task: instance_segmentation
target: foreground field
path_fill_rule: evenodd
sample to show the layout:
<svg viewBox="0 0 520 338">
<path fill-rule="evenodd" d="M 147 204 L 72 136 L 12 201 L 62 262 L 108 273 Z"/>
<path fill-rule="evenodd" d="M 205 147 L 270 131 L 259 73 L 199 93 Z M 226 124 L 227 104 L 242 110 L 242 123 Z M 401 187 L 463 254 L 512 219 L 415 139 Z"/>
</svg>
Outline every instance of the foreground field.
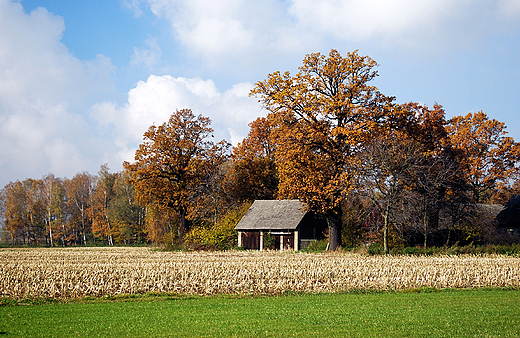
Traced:
<svg viewBox="0 0 520 338">
<path fill-rule="evenodd" d="M 198 297 L 186 299 L 162 296 L 152 300 L 149 296 L 142 296 L 131 302 L 103 302 L 98 299 L 93 303 L 75 303 L 32 306 L 0 306 L 0 335 L 21 337 L 235 337 L 429 337 L 520 337 L 520 313 L 517 308 L 520 303 L 520 291 L 489 290 L 475 289 L 474 290 L 424 293 L 314 294 L 268 297 Z"/>
<path fill-rule="evenodd" d="M 0 297 L 15 299 L 42 297 L 49 298 L 73 298 L 89 296 L 97 297 L 150 292 L 193 295 L 240 294 L 250 295 L 279 294 L 287 292 L 338 292 L 356 289 L 371 290 L 396 290 L 422 288 L 520 287 L 520 258 L 501 256 L 456 256 L 432 257 L 347 255 L 342 253 L 314 254 L 267 252 L 192 252 L 188 253 L 151 251 L 147 248 L 72 248 L 68 249 L 0 249 Z"/>
</svg>

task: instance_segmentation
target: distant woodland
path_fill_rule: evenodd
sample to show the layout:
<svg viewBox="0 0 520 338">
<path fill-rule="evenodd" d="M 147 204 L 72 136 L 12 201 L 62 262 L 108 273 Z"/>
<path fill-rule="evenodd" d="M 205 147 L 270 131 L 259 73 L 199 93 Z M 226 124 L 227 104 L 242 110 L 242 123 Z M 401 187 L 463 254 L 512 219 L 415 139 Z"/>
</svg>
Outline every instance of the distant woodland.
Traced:
<svg viewBox="0 0 520 338">
<path fill-rule="evenodd" d="M 494 223 L 493 204 L 505 204 L 513 194 L 520 194 L 520 145 L 507 135 L 504 123 L 491 118 L 481 111 L 448 119 L 441 104 L 430 107 L 413 102 L 400 104 L 391 96 L 385 95 L 370 83 L 378 74 L 376 61 L 355 51 L 343 56 L 333 49 L 328 55 L 317 53 L 307 55 L 296 74 L 274 72 L 256 84 L 250 95 L 257 98 L 268 114 L 251 122 L 248 136 L 234 148 L 227 141 L 213 142 L 210 118 L 195 114 L 189 109 L 176 110 L 163 125 L 150 126 L 136 152 L 134 161 L 123 163 L 124 171 L 114 173 L 104 164 L 96 175 L 84 172 L 67 179 L 48 174 L 42 178 L 11 182 L 0 191 L 1 241 L 6 244 L 58 246 L 160 244 L 175 248 L 212 249 L 228 249 L 237 246 L 237 236 L 233 228 L 255 199 L 299 199 L 328 222 L 329 250 L 378 242 L 387 253 L 392 247 L 480 244 L 506 242 L 512 240 Z"/>
</svg>

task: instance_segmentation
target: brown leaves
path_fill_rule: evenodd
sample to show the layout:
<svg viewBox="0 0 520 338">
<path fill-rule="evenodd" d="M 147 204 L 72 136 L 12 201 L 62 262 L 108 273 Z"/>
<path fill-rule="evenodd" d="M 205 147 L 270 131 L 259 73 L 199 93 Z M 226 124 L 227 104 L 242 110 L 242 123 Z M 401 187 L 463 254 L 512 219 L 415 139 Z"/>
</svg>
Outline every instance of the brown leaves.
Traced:
<svg viewBox="0 0 520 338">
<path fill-rule="evenodd" d="M 229 145 L 225 140 L 216 144 L 207 139 L 212 135 L 213 129 L 210 128 L 210 119 L 201 115 L 195 116 L 190 109 L 182 109 L 172 114 L 169 121 L 160 126 L 151 126 L 144 135 L 144 140 L 135 154 L 135 163 L 124 162 L 124 167 L 132 172 L 130 182 L 134 185 L 137 195 L 141 202 L 147 203 L 154 202 L 177 211 L 182 225 L 192 198 L 204 180 L 224 162 Z"/>
</svg>

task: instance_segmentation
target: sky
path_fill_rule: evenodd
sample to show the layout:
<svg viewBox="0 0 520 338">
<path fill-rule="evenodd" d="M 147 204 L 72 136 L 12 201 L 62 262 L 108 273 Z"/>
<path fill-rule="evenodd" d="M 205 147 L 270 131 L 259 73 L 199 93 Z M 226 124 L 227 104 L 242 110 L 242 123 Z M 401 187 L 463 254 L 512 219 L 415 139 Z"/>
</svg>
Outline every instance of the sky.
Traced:
<svg viewBox="0 0 520 338">
<path fill-rule="evenodd" d="M 105 162 L 113 172 L 122 170 L 122 161 L 131 161 L 144 133 L 151 124 L 163 124 L 175 110 L 187 108 L 212 119 L 215 141 L 225 139 L 236 145 L 247 135 L 249 122 L 266 113 L 254 97 L 248 95 L 254 84 L 276 71 L 296 73 L 306 54 L 318 52 L 328 54 L 334 48 L 344 55 L 355 50 L 377 61 L 379 76 L 374 82 L 383 94 L 396 97 L 396 103 L 418 102 L 432 107 L 436 103 L 443 105 L 448 118 L 482 110 L 491 118 L 504 122 L 510 135 L 520 142 L 520 106 L 520 0 L 130 0 L 0 0 L 0 188 L 12 181 L 43 177 L 51 172 L 57 177 L 72 178 L 76 173 L 86 171 L 95 175 Z"/>
</svg>

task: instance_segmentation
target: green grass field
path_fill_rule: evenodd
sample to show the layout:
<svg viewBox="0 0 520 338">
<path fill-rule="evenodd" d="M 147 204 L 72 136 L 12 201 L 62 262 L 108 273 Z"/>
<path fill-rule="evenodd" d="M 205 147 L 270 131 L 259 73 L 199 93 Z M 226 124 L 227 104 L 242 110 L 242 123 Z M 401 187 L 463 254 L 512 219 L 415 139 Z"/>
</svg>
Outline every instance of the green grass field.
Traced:
<svg viewBox="0 0 520 338">
<path fill-rule="evenodd" d="M 101 301 L 19 306 L 9 305 L 0 306 L 0 336 L 13 337 L 241 337 L 424 337 L 520 337 L 520 290 L 476 290 L 402 293 L 334 294 L 310 294 L 264 297 L 193 297 L 143 296 L 105 302 Z"/>
</svg>

